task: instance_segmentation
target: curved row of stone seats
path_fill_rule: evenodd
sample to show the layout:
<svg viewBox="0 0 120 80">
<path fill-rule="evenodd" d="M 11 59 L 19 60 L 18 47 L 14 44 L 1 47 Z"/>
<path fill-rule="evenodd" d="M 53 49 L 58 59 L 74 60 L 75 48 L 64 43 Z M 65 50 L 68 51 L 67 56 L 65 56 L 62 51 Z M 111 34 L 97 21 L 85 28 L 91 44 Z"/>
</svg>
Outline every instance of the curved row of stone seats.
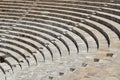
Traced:
<svg viewBox="0 0 120 80">
<path fill-rule="evenodd" d="M 29 54 L 31 54 L 35 58 L 36 61 L 36 59 L 35 56 L 33 55 L 32 51 L 28 50 L 29 49 L 19 44 L 16 43 L 13 43 L 12 41 L 7 44 L 12 44 L 22 48 L 29 52 Z M 14 37 L 13 40 L 16 39 L 17 41 L 22 41 L 23 44 L 25 42 L 24 39 L 23 40 L 22 39 L 19 39 L 21 37 L 17 38 L 15 36 L 11 36 L 10 35 L 8 36 L 8 35 L 6 36 L 8 39 L 12 39 L 10 37 Z M 3 39 L 3 41 L 1 41 L 2 44 L 4 42 L 6 43 L 7 41 L 5 41 L 5 39 Z M 25 58 L 25 56 L 24 53 L 21 54 L 21 53 L 20 54 L 23 57 Z M 32 46 L 31 43 L 28 43 L 30 46 Z M 34 48 L 36 48 L 36 46 L 35 45 L 33 45 Z M 29 55 L 26 55 L 26 57 L 30 57 Z M 26 43 L 27 43 L 27 40 Z M 10 37 L 9 36 L 10 36 Z M 35 43 L 35 42 L 34 42 Z M 25 44 L 24 44 L 25 45 Z M 35 46 L 35 47 L 34 46 Z M 16 49 L 17 50 L 17 49 Z M 39 51 L 39 50 L 38 51 Z M 25 51 L 24 51 L 25 52 Z M 41 52 L 41 51 L 40 51 Z"/>
<path fill-rule="evenodd" d="M 93 2 L 94 1 L 99 2 L 112 3 L 120 3 L 120 1 L 118 0 L 83 0 L 85 1 L 89 1 Z"/>
<path fill-rule="evenodd" d="M 24 43 L 24 46 L 26 43 L 28 47 L 28 44 L 31 48 L 32 47 L 31 49 L 33 52 L 37 50 L 42 54 L 42 50 L 41 52 L 38 47 L 30 42 L 25 41 L 27 40 L 20 39 L 19 35 L 18 37 L 12 36 L 8 35 L 10 36 L 7 36 L 5 35 L 6 38 L 18 41 Z M 32 50 L 32 48 L 36 49 L 34 50 Z M 7 34 L 9 33 L 8 31 Z M 2 33 L 4 33 L 3 31 Z M 2 38 L 2 40 L 3 40 L 3 39 Z M 4 40 L 5 40 L 5 39 L 4 38 Z M 43 57 L 44 57 L 44 56 L 43 55 Z"/>
<path fill-rule="evenodd" d="M 12 42 L 10 43 L 12 43 L 20 47 L 21 47 L 30 53 L 34 58 L 36 62 L 34 63 L 37 63 L 37 60 L 35 55 L 36 53 L 32 51 L 34 51 L 38 50 L 39 52 L 41 52 L 41 51 L 39 51 L 36 46 L 32 44 L 31 43 L 19 38 L 15 37 L 14 35 L 12 36 L 8 35 L 10 36 L 5 36 L 8 38 L 6 39 L 10 39 L 8 40 Z M 42 58 L 43 60 L 42 61 L 45 59 L 43 58 L 41 56 L 40 60 Z M 5 38 L 4 41 L 6 41 Z M 14 40 L 15 43 L 13 43 Z M 15 38 L 10 38 L 13 37 Z M 43 53 L 41 53 L 41 54 L 42 54 Z M 30 57 L 30 56 L 29 55 L 29 57 Z M 34 61 L 34 60 L 33 59 L 33 61 Z"/>
<path fill-rule="evenodd" d="M 19 28 L 18 31 L 20 31 Z M 23 29 L 23 31 L 24 31 L 24 30 Z"/>
<path fill-rule="evenodd" d="M 17 58 L 8 52 L 6 52 L 1 50 L 0 52 L 2 53 L 6 56 L 12 57 L 18 64 L 21 69 L 22 67 L 20 63 L 19 65 L 20 62 Z M 4 63 L 4 61 L 6 57 L 1 56 L 2 63 L 3 61 Z"/>
<path fill-rule="evenodd" d="M 97 8 L 96 7 L 92 7 L 87 5 L 71 5 L 73 4 L 66 5 L 59 3 L 54 3 L 56 4 L 52 3 L 38 3 L 40 4 L 39 7 L 42 6 L 43 7 L 47 7 L 45 8 L 50 7 L 52 7 L 52 5 L 55 9 L 58 5 L 59 9 L 63 9 L 63 8 L 66 10 L 72 10 L 80 12 L 92 14 L 93 13 L 97 15 L 100 16 L 104 15 L 103 16 L 109 19 L 110 18 L 111 19 L 119 22 L 119 17 L 116 15 L 111 14 L 107 13 L 106 16 L 104 16 L 106 11 L 104 11 L 102 9 L 104 9 L 105 8 L 104 6 L 101 10 L 103 11 L 101 12 L 99 11 L 93 11 Z M 113 9 L 110 11 L 113 12 L 114 14 L 117 12 L 113 11 L 115 9 Z M 92 9 L 93 10 L 88 10 L 88 9 Z M 116 11 L 119 13 L 119 10 Z M 56 6 L 53 6 L 54 5 Z M 64 7 L 64 6 L 65 6 L 66 7 Z M 75 7 L 77 8 L 74 8 Z M 86 7 L 88 8 L 85 8 Z M 99 9 L 99 8 L 98 7 L 98 9 Z M 111 8 L 110 7 L 110 9 L 111 9 Z M 95 12 L 96 13 L 94 13 L 94 12 Z M 119 14 L 118 13 L 118 15 L 119 15 Z"/>
<path fill-rule="evenodd" d="M 13 63 L 13 61 L 12 60 L 9 60 L 7 61 L 6 58 L 4 58 L 6 60 L 1 63 L 7 63 L 8 65 L 10 66 L 11 69 L 8 69 L 13 71 L 13 67 L 14 67 L 14 65 L 16 66 L 16 65 L 20 65 L 21 66 L 21 68 L 25 69 L 23 68 L 27 63 L 25 63 L 25 65 L 22 65 L 22 66 L 20 65 L 20 60 L 19 63 L 12 65 L 10 63 Z M 6 71 L 7 69 L 4 68 L 4 66 L 1 69 L 3 70 L 4 74 L 6 74 Z M 7 45 L 7 48 L 6 51 L 8 51 L 7 54 L 10 53 L 11 54 L 11 52 L 8 51 L 8 49 L 9 47 L 8 47 L 9 45 Z M 23 58 L 17 57 L 18 60 L 19 58 L 22 59 Z M 31 60 L 30 62 L 33 62 L 33 60 Z M 10 61 L 10 63 L 8 64 L 8 61 Z M 3 49 L 3 46 L 2 49 L 4 51 L 5 49 Z M 24 63 L 24 60 L 21 60 Z M 13 56 L 10 56 L 10 57 L 13 57 Z M 14 53 L 13 51 L 12 53 Z M 13 54 L 15 56 L 15 54 Z M 11 48 L 11 45 L 10 48 Z M 4 44 L 5 45 L 5 44 Z M 15 47 L 14 47 L 15 48 Z M 15 50 L 15 49 L 14 49 Z M 18 53 L 18 52 L 17 52 Z M 3 58 L 3 57 L 2 57 Z M 30 59 L 29 59 L 30 60 Z M 16 72 L 16 71 L 15 72 Z M 7 76 L 7 75 L 6 76 Z"/>
<path fill-rule="evenodd" d="M 17 52 L 7 49 L 3 48 L 0 50 L 5 53 L 3 54 L 8 54 L 9 55 L 16 60 L 20 66 L 22 69 L 21 64 L 19 64 L 20 63 L 25 62 L 26 65 L 26 62 L 18 53 L 17 55 Z M 6 50 L 6 52 L 3 51 Z"/>
<path fill-rule="evenodd" d="M 97 39 L 95 37 L 92 32 L 87 29 L 85 29 L 84 27 L 80 27 L 80 29 L 84 30 L 85 31 L 88 32 L 95 39 L 98 45 L 98 42 Z M 66 24 L 63 24 L 63 23 L 60 24 L 60 23 L 57 22 L 56 25 L 58 24 L 61 25 L 61 28 L 63 26 L 64 29 L 64 25 L 67 26 Z M 76 24 L 76 27 L 78 25 L 77 22 L 70 23 L 74 25 L 72 27 L 75 26 L 75 24 Z M 60 18 L 58 18 L 56 17 L 56 20 L 60 21 Z M 67 23 L 67 21 L 64 21 L 64 23 Z M 62 22 L 62 20 L 64 20 L 64 19 L 61 19 L 61 22 Z M 54 21 L 54 22 L 52 21 L 55 24 L 56 21 Z M 43 16 L 41 17 L 41 16 L 38 17 L 42 18 Z M 41 19 L 38 19 L 38 21 Z M 68 26 L 68 29 L 69 29 L 69 26 Z M 76 23 L 74 24 L 74 23 Z M 50 18 L 50 17 L 49 18 Z M 47 20 L 48 21 L 48 20 Z M 79 28 L 79 27 L 78 27 Z"/>
<path fill-rule="evenodd" d="M 31 28 L 26 26 L 24 26 L 24 27 L 21 25 L 20 24 L 18 28 L 18 25 L 15 29 L 15 30 L 20 32 L 21 29 L 22 31 L 23 29 L 24 33 L 28 34 L 28 33 L 35 36 L 40 37 L 49 41 L 49 43 L 52 43 L 55 47 L 56 45 L 56 47 L 58 50 L 60 55 L 62 55 L 60 51 L 59 50 L 59 49 L 56 44 L 51 42 L 52 39 L 49 38 L 42 35 L 41 36 L 42 32 L 40 35 L 40 31 L 38 34 L 38 31 L 32 30 L 36 28 Z M 25 27 L 26 27 L 28 28 L 26 29 Z M 48 42 L 46 41 L 45 41 L 46 43 Z M 30 30 L 29 31 L 29 29 L 30 29 Z M 45 35 L 45 34 L 44 33 L 44 35 Z M 53 41 L 54 41 L 54 40 L 53 39 Z"/>
<path fill-rule="evenodd" d="M 29 18 L 27 22 L 27 20 L 23 21 L 27 24 L 36 25 L 36 24 L 39 26 L 45 26 L 43 27 L 39 27 L 42 28 L 49 29 L 55 32 L 59 33 L 63 35 L 63 33 L 66 37 L 70 38 L 75 45 L 79 53 L 78 45 L 75 39 L 74 41 L 74 38 L 70 37 L 73 35 L 70 35 L 70 32 L 69 31 L 65 29 L 64 31 L 64 29 L 60 29 L 58 26 L 58 28 L 55 26 L 48 25 L 44 23 L 44 24 L 40 22 L 38 23 L 37 23 L 33 20 L 34 21 L 28 21 L 30 20 Z M 69 32 L 69 34 L 67 34 L 66 31 Z M 22 22 L 21 21 L 21 23 L 22 23 Z M 55 27 L 55 28 L 54 29 L 54 27 Z M 64 32 L 65 32 L 65 33 L 64 34 Z"/>
<path fill-rule="evenodd" d="M 29 0 L 23 0 L 19 1 L 15 0 L 1 0 L 0 4 L 3 5 L 18 6 L 31 6 L 31 4 L 32 4 L 36 1 L 32 0 L 31 1 Z"/>
<path fill-rule="evenodd" d="M 31 51 L 29 50 L 30 53 L 32 51 L 32 53 L 29 54 L 32 54 L 34 56 L 34 54 L 36 54 L 36 52 L 33 52 L 38 50 L 43 56 L 44 57 L 43 52 L 39 50 L 39 48 L 35 45 L 30 42 L 27 42 L 27 41 L 19 38 L 19 37 L 11 36 L 9 35 L 9 36 L 6 36 L 7 39 L 9 39 L 9 42 L 11 40 L 11 43 L 12 41 L 15 41 L 16 43 L 21 43 L 18 45 L 22 44 L 24 45 L 23 47 L 26 49 L 25 47 L 28 47 L 28 49 L 31 48 Z M 16 59 L 16 58 L 14 58 L 14 56 L 12 56 L 17 62 L 19 63 L 19 60 Z M 13 39 L 12 37 L 14 37 Z M 44 58 L 42 58 L 44 60 Z M 26 46 L 24 47 L 24 46 Z M 35 59 L 37 61 L 37 60 Z M 5 40 L 5 39 L 4 39 Z M 15 43 L 14 44 L 15 44 Z M 7 54 L 7 53 L 6 53 Z M 33 54 L 32 54 L 33 53 Z M 9 54 L 10 55 L 10 54 Z M 40 58 L 41 59 L 41 58 Z M 42 61 L 42 60 L 41 60 Z"/>
<path fill-rule="evenodd" d="M 41 23 L 41 24 L 38 24 L 36 23 L 36 24 L 32 22 L 30 23 L 30 21 L 24 21 L 24 22 L 23 21 L 21 22 L 22 24 L 27 24 L 27 25 L 29 24 L 34 26 L 34 25 L 38 25 L 35 27 L 38 28 L 41 31 L 41 29 L 44 29 L 44 28 L 41 27 L 41 28 L 39 26 L 44 26 L 45 27 L 45 31 L 48 28 L 49 28 L 47 25 L 45 26 L 46 25 Z M 58 29 L 59 33 L 61 33 L 63 35 L 63 32 L 59 30 Z M 68 38 L 73 38 L 68 36 L 69 34 L 65 36 L 68 36 Z M 58 33 L 57 31 L 54 30 L 54 32 Z M 72 41 L 74 44 L 75 40 L 74 41 Z M 39 28 L 40 28 L 40 29 Z M 55 29 L 55 28 L 54 29 Z M 57 29 L 56 29 L 57 30 Z M 48 31 L 49 31 L 49 30 Z M 44 32 L 44 31 L 43 31 Z M 55 34 L 55 33 L 54 34 Z M 59 35 L 60 35 L 60 34 Z M 54 35 L 55 36 L 55 35 Z"/>
<path fill-rule="evenodd" d="M 49 41 L 49 42 L 45 41 L 46 43 L 52 43 L 57 49 L 59 51 L 60 56 L 62 56 L 62 54 L 59 45 L 58 45 L 55 43 L 55 39 L 52 39 L 52 38 L 48 38 L 48 36 L 43 36 L 43 35 L 41 35 L 42 33 L 35 30 L 37 28 L 32 28 L 31 29 L 30 28 L 28 29 L 28 27 L 26 26 L 23 27 L 22 25 L 21 26 L 19 25 L 19 27 L 18 26 L 15 28 L 16 31 L 19 31 L 21 30 L 24 31 L 26 34 L 30 34 L 35 36 L 37 36 L 44 39 Z M 44 35 L 46 35 L 44 34 Z M 25 27 L 26 27 L 26 28 Z M 27 28 L 27 29 L 26 29 Z M 42 40 L 42 39 L 41 39 Z M 54 43 L 53 42 L 54 42 Z"/>
<path fill-rule="evenodd" d="M 28 11 L 28 8 L 34 3 L 32 2 L 26 2 L 26 4 L 24 0 L 24 2 L 18 1 L 4 1 L 6 2 L 2 1 L 0 3 L 0 9 L 5 12 L 11 12 L 9 13 L 16 12 L 16 14 L 20 12 L 20 13 L 24 13 L 27 9 Z"/>
<path fill-rule="evenodd" d="M 40 34 L 38 34 L 34 32 L 34 33 L 29 31 L 21 30 L 19 29 L 21 28 L 17 29 L 13 29 L 19 31 L 19 32 L 22 31 L 26 32 L 27 35 L 28 33 L 31 34 L 33 33 L 34 37 L 35 36 L 40 36 Z M 19 37 L 19 34 L 18 35 Z M 38 35 L 36 35 L 36 34 L 37 34 Z"/>
<path fill-rule="evenodd" d="M 119 31 L 117 29 L 114 30 L 115 33 L 117 33 L 118 36 L 119 36 Z M 106 24 L 106 26 L 109 26 L 109 25 L 112 26 L 112 25 L 109 24 L 106 24 L 107 22 L 104 22 L 104 26 Z M 99 18 L 98 21 L 101 21 Z M 119 26 L 116 26 L 119 29 Z M 94 17 L 96 17 L 95 15 Z M 112 27 L 110 27 L 112 29 Z M 94 19 L 91 19 L 94 20 Z M 83 16 L 84 17 L 84 15 Z M 53 11 L 53 10 L 52 10 Z M 82 16 L 82 15 L 81 15 Z M 91 17 L 90 17 L 91 18 Z M 92 17 L 93 18 L 93 17 Z M 107 19 L 106 19 L 107 20 Z M 114 22 L 113 23 L 114 23 Z M 115 24 L 116 24 L 116 23 Z M 116 31 L 116 32 L 115 31 Z"/>
<path fill-rule="evenodd" d="M 29 15 L 26 15 L 27 18 L 23 18 L 23 20 L 34 20 L 34 17 L 39 17 L 39 18 L 37 18 L 37 20 L 34 21 L 43 22 L 47 24 L 51 23 L 51 24 L 60 26 L 61 28 L 64 28 L 66 29 L 73 32 L 73 33 L 76 31 L 74 29 L 72 29 L 74 27 L 70 25 L 64 24 L 67 23 L 67 21 L 65 21 L 66 19 L 65 20 L 61 18 L 57 18 L 57 17 L 50 17 L 48 16 L 49 17 L 47 20 L 47 16 L 43 15 L 41 16 L 41 15 L 38 15 L 39 13 L 35 13 L 36 14 L 36 16 L 34 16 L 34 13 Z M 49 21 L 48 23 L 46 23 L 46 21 Z M 75 25 L 75 22 L 72 23 Z M 52 20 L 51 22 L 50 20 Z M 64 21 L 62 22 L 62 20 Z M 29 18 L 31 18 L 29 19 Z M 49 19 L 49 18 L 51 18 Z M 55 20 L 57 20 L 55 21 Z M 76 25 L 78 25 L 76 24 Z M 40 19 L 39 19 L 40 18 Z M 76 33 L 77 33 L 77 32 Z"/>
<path fill-rule="evenodd" d="M 41 3 L 37 3 L 41 5 L 44 4 L 45 4 L 49 6 L 55 5 L 58 6 L 62 7 L 65 6 L 64 8 L 70 9 L 68 8 L 69 6 L 71 11 L 72 10 L 79 9 L 76 11 L 81 11 L 82 10 L 82 12 L 91 13 L 91 12 L 88 12 L 92 10 L 95 11 L 93 10 L 97 11 L 95 10 L 100 11 L 114 14 L 119 15 L 119 11 L 120 13 L 119 8 L 117 10 L 115 7 L 115 9 L 103 7 L 94 6 L 81 4 L 82 5 L 77 5 L 77 2 L 76 4 L 74 3 L 75 4 L 70 3 L 64 4 L 61 2 L 60 3 L 54 2 L 49 3 L 51 2 L 39 2 Z M 86 9 L 90 9 L 87 11 L 83 11 L 81 8 Z M 72 6 L 75 6 L 77 8 L 72 8 Z M 95 14 L 96 13 L 92 12 L 93 13 Z M 80 8 L 81 10 L 79 10 Z M 109 14 L 108 13 L 108 15 L 109 15 Z M 45 6 L 45 5 L 44 5 L 44 6 Z"/>
<path fill-rule="evenodd" d="M 100 6 L 102 7 L 88 5 L 80 4 L 82 5 L 77 5 L 78 3 L 71 4 L 73 3 L 62 4 L 62 2 L 59 3 L 55 2 L 50 2 L 52 3 L 48 2 L 40 2 L 39 4 L 43 5 L 42 4 L 45 6 L 44 4 L 48 5 L 49 6 L 55 5 L 58 6 L 62 6 L 60 7 L 65 6 L 67 7 L 65 8 L 70 7 L 74 6 L 77 7 L 72 9 L 81 8 L 79 9 L 83 8 L 86 9 L 97 10 L 101 11 L 102 9 L 102 12 L 106 12 L 115 14 L 119 15 L 119 7 L 118 9 L 114 8 L 116 9 L 108 8 L 107 8 L 103 6 L 104 7 Z M 68 8 L 68 9 L 69 9 L 70 8 Z M 87 11 L 86 10 L 86 12 L 87 12 Z"/>
<path fill-rule="evenodd" d="M 17 27 L 24 28 L 25 29 L 29 29 L 27 28 L 34 30 L 38 32 L 43 32 L 41 33 L 49 34 L 49 35 L 54 37 L 60 39 L 61 42 L 63 42 L 63 45 L 64 43 L 67 48 L 69 53 L 70 53 L 70 50 L 67 43 L 61 38 L 60 37 L 62 36 L 56 35 L 54 34 L 56 33 L 53 33 L 39 29 L 38 27 L 34 28 L 32 26 L 28 25 L 29 26 L 21 25 L 17 25 Z M 34 25 L 34 27 L 35 27 L 35 26 Z"/>
<path fill-rule="evenodd" d="M 5 74 L 7 75 L 2 77 L 7 77 L 12 75 L 9 75 L 10 70 L 14 71 L 13 70 L 13 67 L 12 66 L 16 65 L 14 66 L 19 65 L 21 68 L 25 66 L 23 64 L 21 67 L 21 61 L 24 62 L 24 60 L 22 60 L 22 58 L 17 54 L 19 53 L 21 53 L 19 54 L 23 56 L 23 54 L 18 51 L 17 51 L 16 47 L 17 48 L 16 46 L 18 46 L 18 44 L 14 44 L 15 46 L 13 46 L 14 49 L 11 48 L 13 47 L 9 45 L 8 44 L 9 43 L 11 43 L 9 41 L 7 44 L 6 46 L 3 46 L 2 45 L 3 44 L 3 45 L 6 45 L 5 44 L 7 41 L 2 40 L 1 39 L 2 44 L 1 44 L 2 48 L 1 46 L 1 50 L 5 55 L 9 55 L 9 57 L 7 58 L 5 58 L 5 63 L 4 60 L 1 64 L 1 69 L 4 74 Z M 11 19 L 18 20 L 20 16 L 22 16 L 24 11 L 26 11 L 22 9 L 26 9 L 24 5 L 24 8 L 21 7 L 20 9 L 21 4 L 20 6 L 16 5 L 18 7 L 16 8 L 13 6 L 8 5 L 11 3 L 9 1 L 9 4 L 7 4 L 5 1 L 5 4 L 1 1 L 0 5 L 1 4 L 0 10 L 1 8 L 1 13 L 0 13 L 2 21 L 5 22 L 8 20 L 6 19 Z M 16 62 L 18 63 L 13 62 L 13 60 L 18 61 Z M 11 58 L 10 60 L 10 57 L 14 59 L 12 60 Z M 25 52 L 28 50 L 24 50 Z M 2 80 L 6 80 L 4 79 L 6 78 L 2 79 Z M 6 42 L 4 44 L 3 43 L 3 42 Z M 6 68 L 11 67 L 8 69 Z M 16 4 L 15 2 L 14 6 Z M 4 56 L 0 57 L 3 58 L 3 57 Z M 29 61 L 32 62 L 32 61 L 33 60 Z M 21 8 L 21 12 L 20 10 Z M 12 43 L 13 44 L 13 42 L 11 42 Z M 8 47 L 9 46 L 11 47 Z M 7 52 L 4 52 L 5 51 Z M 26 66 L 26 63 L 25 64 Z M 6 64 L 8 65 L 5 65 Z"/>
<path fill-rule="evenodd" d="M 1 1 L 0 4 L 0 10 L 1 18 L 3 18 L 3 21 L 7 19 L 12 20 L 16 20 L 16 22 L 20 22 L 18 21 L 22 18 L 21 17 L 25 16 L 23 15 L 26 14 L 30 7 L 34 5 L 34 0 L 30 0 L 32 1 L 28 0 L 24 1 L 25 0 L 20 1 L 12 0 L 13 1 L 7 0 L 3 0 L 5 1 Z"/>
<path fill-rule="evenodd" d="M 29 5 L 29 1 L 24 3 L 24 1 L 9 1 L 5 0 L 7 1 L 0 2 L 0 18 L 1 18 L 0 22 L 0 26 L 11 26 L 10 28 L 0 27 L 0 36 L 1 34 L 0 41 L 0 50 L 2 54 L 1 55 L 0 55 L 3 59 L 2 53 L 3 55 L 9 54 L 9 57 L 5 58 L 7 60 L 4 62 L 2 62 L 0 67 L 4 74 L 5 74 L 5 70 L 9 70 L 14 71 L 14 65 L 17 65 L 22 68 L 26 65 L 29 66 L 38 62 L 38 58 L 40 61 L 49 60 L 55 60 L 61 56 L 69 54 L 81 53 L 81 49 L 83 49 L 83 51 L 88 50 L 86 51 L 90 50 L 94 52 L 98 49 L 108 49 L 106 48 L 110 46 L 114 38 L 116 41 L 120 39 L 120 30 L 119 23 L 120 25 L 119 9 L 119 5 L 115 5 L 115 1 L 109 3 L 109 1 L 105 3 L 102 3 L 104 2 L 98 0 L 98 2 L 88 1 L 52 1 L 48 0 L 44 1 L 43 0 L 37 1 L 31 1 Z M 21 9 L 20 13 L 16 12 L 19 9 Z M 61 45 L 64 46 L 65 49 L 61 48 Z M 12 64 L 15 60 L 16 64 Z M 10 8 L 14 8 L 16 10 L 14 10 Z M 88 62 L 88 59 L 84 60 Z M 6 63 L 8 67 L 6 69 Z M 9 4 L 6 2 L 10 2 Z M 24 65 L 21 64 L 24 63 Z M 14 19 L 12 20 L 9 19 Z M 68 51 L 66 52 L 63 51 Z M 10 75 L 5 75 L 8 76 Z"/>
<path fill-rule="evenodd" d="M 20 31 L 22 30 L 18 31 L 20 30 L 17 31 L 17 29 L 15 33 L 15 31 L 11 32 L 12 34 L 16 34 L 20 36 L 25 38 L 29 38 L 41 44 L 47 49 L 48 49 L 48 50 L 50 53 L 53 60 L 54 50 L 55 50 L 57 49 L 52 50 L 51 47 L 53 45 L 50 44 L 46 41 L 41 41 L 43 40 L 38 37 L 37 36 L 26 33 L 23 33 L 26 31 L 22 32 L 22 35 Z M 58 54 L 57 50 L 56 53 L 57 54 Z M 42 43 L 45 42 L 47 43 Z M 32 33 L 32 32 L 31 31 L 31 33 Z M 35 36 L 35 37 L 34 38 L 34 36 Z M 38 42 L 38 40 L 39 40 L 39 41 Z M 49 46 L 46 46 L 47 45 Z M 54 46 L 53 47 L 54 49 Z"/>
<path fill-rule="evenodd" d="M 94 38 L 96 41 L 98 45 L 98 43 L 96 39 L 95 36 Z M 91 33 L 92 37 L 94 36 L 92 34 Z M 41 19 L 41 16 L 37 16 L 40 17 Z M 50 18 L 49 16 L 48 20 Z M 63 20 L 63 19 L 62 18 L 62 20 Z M 38 21 L 39 21 L 39 20 L 38 19 Z M 75 23 L 75 22 L 74 21 L 74 23 Z M 77 22 L 76 21 L 76 23 L 77 23 Z"/>
<path fill-rule="evenodd" d="M 78 36 L 83 37 L 81 38 L 85 41 L 84 37 L 81 36 L 84 36 L 80 34 L 80 36 L 79 33 L 77 30 L 75 31 L 75 28 L 74 31 L 71 32 L 75 33 L 76 32 L 77 34 Z M 40 19 L 38 20 L 39 22 L 39 25 L 41 21 L 42 21 L 44 20 L 39 21 Z M 68 28 L 65 26 L 67 29 L 68 30 L 69 30 L 69 26 Z M 34 18 L 33 21 L 31 22 L 34 22 Z M 52 25 L 51 30 L 53 27 Z M 86 44 L 88 45 L 87 41 Z M 33 20 L 31 19 L 29 19 L 29 20 Z M 48 24 L 45 22 L 44 22 L 44 23 Z M 25 18 L 25 20 L 26 20 L 26 19 Z M 48 21 L 47 20 L 47 22 L 48 22 Z M 62 24 L 61 25 L 62 27 Z M 64 28 L 64 27 L 63 26 L 63 28 Z M 55 28 L 54 27 L 54 29 L 55 29 Z M 59 29 L 60 31 L 60 28 Z M 63 29 L 63 31 L 64 31 L 64 30 Z M 70 33 L 69 32 L 69 34 L 70 34 Z M 27 20 L 28 20 L 28 19 L 27 19 Z"/>
<path fill-rule="evenodd" d="M 12 71 L 13 71 L 13 68 L 10 62 L 8 61 L 11 60 L 12 62 L 12 58 L 8 55 L 4 55 L 4 53 L 2 54 L 1 52 L 0 59 L 2 64 L 3 62 L 9 65 Z"/>
<path fill-rule="evenodd" d="M 66 40 L 64 40 L 65 37 L 59 34 L 57 34 L 54 32 L 53 31 L 40 28 L 38 26 L 34 26 L 34 29 L 32 26 L 28 25 L 22 28 L 27 28 L 35 30 L 39 32 L 41 32 L 49 35 L 61 41 L 66 47 L 68 51 L 68 54 L 73 53 L 71 52 L 72 50 L 71 51 L 68 45 L 69 43 L 68 44 Z M 22 27 L 21 25 L 20 27 Z M 64 37 L 64 38 L 63 39 L 63 37 Z"/>
<path fill-rule="evenodd" d="M 16 48 L 16 47 L 9 45 L 11 46 L 7 45 L 9 46 L 3 45 L 1 44 L 0 48 L 2 49 L 7 48 L 8 50 L 12 50 L 22 56 L 26 61 L 29 66 L 30 64 L 30 63 L 25 55 L 26 54 L 24 54 L 20 51 L 14 48 Z"/>
<path fill-rule="evenodd" d="M 32 58 L 33 56 L 36 61 L 36 58 L 35 57 L 30 50 L 23 46 L 16 43 L 9 41 L 5 40 L 0 42 L 3 43 L 0 45 L 4 44 L 5 46 L 5 44 L 14 45 L 16 47 L 18 47 L 16 48 L 22 51 L 21 48 L 22 49 L 26 49 L 22 52 L 30 53 L 32 55 Z M 30 55 L 26 55 L 27 57 L 31 57 Z M 19 49 L 20 47 L 21 49 Z M 31 62 L 32 62 L 32 61 L 31 60 Z"/>
<path fill-rule="evenodd" d="M 83 5 L 94 6 L 101 7 L 105 6 L 106 7 L 114 8 L 117 9 L 115 8 L 119 9 L 120 5 L 119 7 L 119 4 L 113 3 L 102 2 L 98 2 L 94 1 L 96 2 L 90 1 L 82 1 L 84 0 L 76 1 L 66 1 L 56 0 L 58 1 L 54 1 L 54 2 L 58 3 L 56 2 L 60 3 L 61 2 L 65 4 L 66 3 L 70 4 L 68 3 L 75 3 L 72 5 L 77 4 Z M 47 0 L 45 1 L 41 0 L 37 3 L 45 2 L 49 2 L 49 3 L 53 2 L 53 1 Z M 108 7 L 108 5 L 109 5 L 109 6 Z"/>
</svg>

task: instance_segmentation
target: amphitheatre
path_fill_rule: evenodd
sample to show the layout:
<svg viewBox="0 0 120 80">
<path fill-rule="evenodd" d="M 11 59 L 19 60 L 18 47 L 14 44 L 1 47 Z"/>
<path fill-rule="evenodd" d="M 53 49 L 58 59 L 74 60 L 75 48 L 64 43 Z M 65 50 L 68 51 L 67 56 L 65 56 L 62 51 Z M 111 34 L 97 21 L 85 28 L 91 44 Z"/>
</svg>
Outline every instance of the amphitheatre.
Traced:
<svg viewBox="0 0 120 80">
<path fill-rule="evenodd" d="M 0 80 L 120 80 L 120 0 L 0 0 Z"/>
</svg>

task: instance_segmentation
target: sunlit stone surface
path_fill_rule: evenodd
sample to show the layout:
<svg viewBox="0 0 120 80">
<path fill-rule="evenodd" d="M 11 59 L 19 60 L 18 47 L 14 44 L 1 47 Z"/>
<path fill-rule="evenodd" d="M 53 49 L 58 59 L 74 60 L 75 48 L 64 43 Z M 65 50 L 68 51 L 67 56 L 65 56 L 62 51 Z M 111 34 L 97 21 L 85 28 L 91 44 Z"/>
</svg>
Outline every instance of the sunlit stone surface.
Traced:
<svg viewBox="0 0 120 80">
<path fill-rule="evenodd" d="M 120 0 L 1 0 L 0 3 L 0 80 L 120 80 Z"/>
</svg>

